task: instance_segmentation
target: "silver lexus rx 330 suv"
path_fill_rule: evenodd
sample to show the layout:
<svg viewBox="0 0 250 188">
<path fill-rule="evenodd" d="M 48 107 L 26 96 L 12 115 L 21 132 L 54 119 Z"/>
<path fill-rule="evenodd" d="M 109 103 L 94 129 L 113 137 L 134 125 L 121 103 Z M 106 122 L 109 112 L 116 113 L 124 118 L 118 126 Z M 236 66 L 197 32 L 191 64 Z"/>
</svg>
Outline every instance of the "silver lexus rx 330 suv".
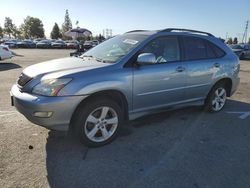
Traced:
<svg viewBox="0 0 250 188">
<path fill-rule="evenodd" d="M 128 32 L 110 39 L 96 46 L 79 57 L 64 58 L 36 64 L 26 68 L 11 89 L 12 104 L 29 120 L 34 123 L 55 130 L 73 130 L 74 134 L 87 146 L 100 146 L 110 142 L 115 138 L 123 122 L 168 107 L 194 105 L 204 105 L 206 110 L 213 112 L 219 112 L 224 106 L 227 98 L 235 92 L 239 83 L 239 58 L 221 40 L 208 33 L 194 30 L 170 28 L 158 31 L 146 31 L 138 30 Z"/>
</svg>

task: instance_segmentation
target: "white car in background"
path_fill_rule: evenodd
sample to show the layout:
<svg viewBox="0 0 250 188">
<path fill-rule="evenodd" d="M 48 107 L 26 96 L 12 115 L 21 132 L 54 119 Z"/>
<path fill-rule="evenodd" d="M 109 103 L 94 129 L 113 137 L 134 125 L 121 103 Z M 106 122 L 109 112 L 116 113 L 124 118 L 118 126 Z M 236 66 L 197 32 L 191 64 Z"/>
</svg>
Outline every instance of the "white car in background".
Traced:
<svg viewBox="0 0 250 188">
<path fill-rule="evenodd" d="M 13 55 L 11 51 L 10 51 L 8 46 L 2 45 L 0 45 L 0 60 L 8 59 L 13 57 Z"/>
</svg>

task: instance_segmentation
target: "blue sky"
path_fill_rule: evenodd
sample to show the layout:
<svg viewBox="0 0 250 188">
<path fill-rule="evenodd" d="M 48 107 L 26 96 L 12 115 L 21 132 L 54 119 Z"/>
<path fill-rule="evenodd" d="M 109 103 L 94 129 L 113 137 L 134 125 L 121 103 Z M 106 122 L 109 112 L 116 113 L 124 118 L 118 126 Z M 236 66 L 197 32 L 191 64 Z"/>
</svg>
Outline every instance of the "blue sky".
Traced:
<svg viewBox="0 0 250 188">
<path fill-rule="evenodd" d="M 146 0 L 90 0 L 42 0 L 38 1 L 32 0 L 9 0 L 0 2 L 0 25 L 4 26 L 4 18 L 7 16 L 13 19 L 13 23 L 18 26 L 22 23 L 24 18 L 28 15 L 40 18 L 43 22 L 45 31 L 48 37 L 56 21 L 60 27 L 64 20 L 65 10 L 69 10 L 70 17 L 74 26 L 76 21 L 79 20 L 79 26 L 89 29 L 95 34 L 102 33 L 103 29 L 108 28 L 112 29 L 114 34 L 120 34 L 129 30 L 140 29 L 147 29 L 152 30 L 173 27 L 177 27 L 202 30 L 210 32 L 217 36 L 225 38 L 227 32 L 229 37 L 241 37 L 244 29 L 246 20 L 250 18 L 250 0 L 239 0 L 235 1 L 227 0 Z M 247 35 L 250 36 L 250 31 Z"/>
</svg>

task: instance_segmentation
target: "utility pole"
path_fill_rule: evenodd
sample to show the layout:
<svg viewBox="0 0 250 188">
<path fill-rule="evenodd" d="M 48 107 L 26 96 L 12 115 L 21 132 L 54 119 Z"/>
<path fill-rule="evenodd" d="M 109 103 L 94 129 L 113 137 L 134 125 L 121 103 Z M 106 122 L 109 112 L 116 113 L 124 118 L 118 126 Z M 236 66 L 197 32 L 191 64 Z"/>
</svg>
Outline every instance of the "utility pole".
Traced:
<svg viewBox="0 0 250 188">
<path fill-rule="evenodd" d="M 249 20 L 247 20 L 244 32 L 242 40 L 242 43 L 247 43 L 247 38 L 248 28 Z"/>
</svg>

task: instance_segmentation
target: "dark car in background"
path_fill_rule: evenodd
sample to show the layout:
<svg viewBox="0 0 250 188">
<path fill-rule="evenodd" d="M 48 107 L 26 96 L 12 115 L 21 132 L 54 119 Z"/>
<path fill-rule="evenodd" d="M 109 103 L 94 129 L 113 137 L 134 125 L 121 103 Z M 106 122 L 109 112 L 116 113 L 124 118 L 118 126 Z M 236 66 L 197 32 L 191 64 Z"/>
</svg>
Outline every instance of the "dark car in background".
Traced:
<svg viewBox="0 0 250 188">
<path fill-rule="evenodd" d="M 31 40 L 25 40 L 21 41 L 16 43 L 18 44 L 16 44 L 18 48 L 36 48 L 36 44 Z"/>
<path fill-rule="evenodd" d="M 246 44 L 233 44 L 235 45 L 230 45 L 230 46 L 233 51 L 241 60 L 243 59 L 250 58 L 250 45 Z"/>
<path fill-rule="evenodd" d="M 51 45 L 52 48 L 60 48 L 61 49 L 66 48 L 66 43 L 64 41 L 60 40 L 57 40 L 51 43 Z"/>
<path fill-rule="evenodd" d="M 5 41 L 4 44 L 5 45 L 9 47 L 10 48 L 16 48 L 17 46 L 17 42 L 19 42 L 19 40 L 17 39 L 12 39 Z"/>
<path fill-rule="evenodd" d="M 49 40 L 42 40 L 38 42 L 37 41 L 36 47 L 39 48 L 51 48 L 51 41 Z"/>
</svg>

